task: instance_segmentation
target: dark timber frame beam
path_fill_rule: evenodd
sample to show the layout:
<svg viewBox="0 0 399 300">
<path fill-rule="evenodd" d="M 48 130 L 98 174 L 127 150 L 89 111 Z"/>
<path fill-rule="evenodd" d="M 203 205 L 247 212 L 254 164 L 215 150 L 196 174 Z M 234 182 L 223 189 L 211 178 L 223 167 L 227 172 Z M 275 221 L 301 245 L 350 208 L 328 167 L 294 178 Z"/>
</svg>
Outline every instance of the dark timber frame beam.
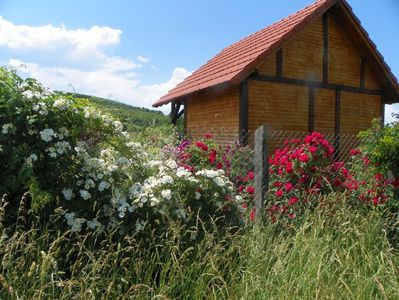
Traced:
<svg viewBox="0 0 399 300">
<path fill-rule="evenodd" d="M 336 88 L 335 107 L 335 133 L 334 146 L 335 150 L 334 155 L 335 160 L 337 161 L 339 160 L 340 152 L 340 125 L 341 117 L 340 119 L 341 107 L 341 90 L 338 88 Z"/>
<path fill-rule="evenodd" d="M 315 103 L 315 89 L 312 87 L 310 87 L 309 89 L 309 93 L 308 112 L 308 130 L 309 132 L 313 132 L 314 130 L 314 121 Z"/>
<path fill-rule="evenodd" d="M 365 89 L 365 80 L 366 64 L 366 59 L 363 57 L 361 57 L 360 64 L 360 88 Z"/>
<path fill-rule="evenodd" d="M 295 85 L 307 87 L 319 88 L 323 88 L 331 90 L 335 90 L 338 89 L 342 91 L 356 93 L 374 95 L 381 95 L 383 94 L 382 90 L 373 90 L 369 89 L 350 86 L 330 83 L 325 85 L 321 82 L 306 80 L 297 79 L 289 78 L 279 78 L 274 76 L 259 74 L 254 74 L 249 77 L 250 80 L 264 81 L 267 82 L 281 83 Z"/>
<path fill-rule="evenodd" d="M 249 93 L 248 84 L 248 80 L 244 80 L 244 81 L 240 83 L 239 88 L 239 138 L 241 145 L 247 145 L 248 141 L 248 103 Z"/>
<path fill-rule="evenodd" d="M 183 108 L 184 109 L 180 110 L 182 103 L 180 102 L 171 102 L 171 112 L 170 117 L 171 115 L 171 121 L 173 125 L 176 125 L 178 119 L 183 115 L 185 110 L 183 106 Z"/>
<path fill-rule="evenodd" d="M 326 11 L 323 16 L 322 20 L 323 26 L 323 85 L 326 86 L 328 85 L 328 78 L 329 58 L 329 50 L 328 23 L 328 15 Z"/>
</svg>

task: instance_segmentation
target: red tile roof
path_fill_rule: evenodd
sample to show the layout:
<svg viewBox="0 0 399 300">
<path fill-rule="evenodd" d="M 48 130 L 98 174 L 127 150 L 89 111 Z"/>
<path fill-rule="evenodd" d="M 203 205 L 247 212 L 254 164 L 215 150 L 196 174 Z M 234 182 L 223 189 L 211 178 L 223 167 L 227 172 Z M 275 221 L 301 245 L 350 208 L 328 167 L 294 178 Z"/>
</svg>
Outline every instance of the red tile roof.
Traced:
<svg viewBox="0 0 399 300">
<path fill-rule="evenodd" d="M 321 15 L 339 1 L 343 2 L 349 10 L 350 8 L 344 0 L 317 0 L 316 2 L 293 14 L 223 49 L 222 51 L 194 72 L 183 81 L 153 104 L 154 107 L 161 106 L 179 98 L 198 91 L 224 83 L 237 84 L 248 76 L 250 73 L 266 56 L 280 48 L 284 42 L 301 29 L 316 18 Z"/>
</svg>

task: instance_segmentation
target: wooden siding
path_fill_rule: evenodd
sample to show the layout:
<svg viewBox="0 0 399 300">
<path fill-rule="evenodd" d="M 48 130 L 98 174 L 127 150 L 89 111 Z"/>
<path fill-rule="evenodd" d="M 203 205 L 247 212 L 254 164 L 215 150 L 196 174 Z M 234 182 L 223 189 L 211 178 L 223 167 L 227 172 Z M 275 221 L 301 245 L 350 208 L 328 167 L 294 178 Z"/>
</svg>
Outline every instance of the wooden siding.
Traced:
<svg viewBox="0 0 399 300">
<path fill-rule="evenodd" d="M 344 29 L 337 21 L 334 17 L 330 15 L 328 20 L 329 24 L 329 82 L 339 84 L 354 86 L 358 87 L 360 80 L 360 62 L 361 60 L 360 55 L 353 45 L 349 36 L 345 33 Z"/>
<path fill-rule="evenodd" d="M 297 34 L 283 48 L 283 77 L 307 80 L 322 81 L 323 77 L 323 31 L 322 18 L 319 17 L 305 28 L 305 29 Z"/>
<path fill-rule="evenodd" d="M 368 129 L 371 125 L 372 119 L 380 117 L 381 103 L 381 96 L 374 95 L 354 94 L 356 93 L 341 92 L 341 110 L 340 114 L 341 118 L 340 127 L 340 132 L 343 134 L 355 134 L 362 130 Z"/>
<path fill-rule="evenodd" d="M 257 66 L 256 70 L 261 74 L 275 76 L 276 74 L 276 53 L 273 53 Z"/>
<path fill-rule="evenodd" d="M 304 87 L 285 84 L 254 81 L 249 81 L 249 106 L 248 110 L 249 118 L 249 131 L 253 133 L 260 125 L 267 124 L 273 129 L 307 131 L 308 129 L 308 89 Z"/>
<path fill-rule="evenodd" d="M 238 86 L 235 86 L 223 91 L 214 91 L 206 93 L 199 93 L 190 97 L 187 102 L 187 135 L 193 138 L 201 138 L 206 133 L 212 133 L 215 137 L 215 141 L 222 144 L 238 140 L 239 114 L 239 97 Z"/>
<path fill-rule="evenodd" d="M 376 74 L 372 69 L 366 62 L 365 75 L 365 87 L 369 89 L 381 89 L 382 87 L 382 85 Z"/>
<path fill-rule="evenodd" d="M 335 90 L 319 89 L 315 89 L 315 103 L 314 126 L 314 130 L 319 132 L 326 133 L 334 133 L 335 125 Z"/>
</svg>

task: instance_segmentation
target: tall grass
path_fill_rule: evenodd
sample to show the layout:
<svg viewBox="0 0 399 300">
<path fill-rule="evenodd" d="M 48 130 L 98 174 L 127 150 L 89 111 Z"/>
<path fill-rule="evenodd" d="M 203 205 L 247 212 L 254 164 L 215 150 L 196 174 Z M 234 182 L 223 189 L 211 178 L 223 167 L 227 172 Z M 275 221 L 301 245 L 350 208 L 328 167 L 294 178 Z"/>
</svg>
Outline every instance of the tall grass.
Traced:
<svg viewBox="0 0 399 300">
<path fill-rule="evenodd" d="M 96 240 L 94 235 L 77 237 L 67 233 L 55 232 L 44 228 L 18 232 L 6 238 L 4 229 L 0 243 L 1 264 L 0 269 L 0 299 L 110 299 L 123 298 L 146 299 L 150 298 L 165 299 L 342 299 L 399 299 L 398 258 L 386 236 L 387 221 L 380 211 L 359 212 L 344 205 L 334 205 L 307 215 L 299 224 L 285 229 L 273 224 L 251 225 L 239 232 L 227 234 L 222 239 L 217 232 L 207 232 L 202 240 L 187 248 L 181 237 L 182 228 L 172 226 L 163 237 L 152 236 L 152 241 L 139 241 L 130 236 L 118 242 L 110 238 L 100 241 Z"/>
</svg>

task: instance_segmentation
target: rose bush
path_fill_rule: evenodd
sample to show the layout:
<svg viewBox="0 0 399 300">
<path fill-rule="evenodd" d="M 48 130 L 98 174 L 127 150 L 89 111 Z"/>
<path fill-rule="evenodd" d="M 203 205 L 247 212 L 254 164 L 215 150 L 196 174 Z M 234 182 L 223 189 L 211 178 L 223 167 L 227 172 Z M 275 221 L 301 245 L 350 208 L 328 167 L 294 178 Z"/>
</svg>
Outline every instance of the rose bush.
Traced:
<svg viewBox="0 0 399 300">
<path fill-rule="evenodd" d="M 382 174 L 378 173 L 366 156 L 362 155 L 359 150 L 351 150 L 351 160 L 347 163 L 334 161 L 333 156 L 334 149 L 321 133 L 314 132 L 301 140 L 287 141 L 284 148 L 276 150 L 270 159 L 270 187 L 267 201 L 268 205 L 267 210 L 273 222 L 280 220 L 292 220 L 303 214 L 305 210 L 314 208 L 319 204 L 320 196 L 334 192 L 346 193 L 352 201 L 353 205 L 365 204 L 369 206 L 376 206 L 383 205 L 392 196 L 392 187 Z"/>
<path fill-rule="evenodd" d="M 223 171 L 208 170 L 204 168 L 189 171 L 178 167 L 173 157 L 167 158 L 155 153 L 147 154 L 146 147 L 139 143 L 133 142 L 119 121 L 88 106 L 82 105 L 86 103 L 58 93 L 53 93 L 32 79 L 23 80 L 12 70 L 0 68 L 0 162 L 2 169 L 0 176 L 0 196 L 5 195 L 10 203 L 7 214 L 16 216 L 21 195 L 28 191 L 33 201 L 32 206 L 37 210 L 47 209 L 50 213 L 56 208 L 62 214 L 66 225 L 74 232 L 85 230 L 112 230 L 117 227 L 120 232 L 152 232 L 166 227 L 169 222 L 182 222 L 189 225 L 195 223 L 196 218 L 206 221 L 232 226 L 241 224 L 240 198 L 236 194 L 232 184 Z M 152 160 L 157 156 L 160 160 Z"/>
<path fill-rule="evenodd" d="M 230 181 L 234 184 L 239 201 L 242 205 L 242 209 L 250 211 L 251 220 L 255 216 L 252 210 L 254 189 L 253 185 L 254 181 L 253 164 L 252 165 L 253 152 L 250 147 L 243 147 L 237 142 L 225 145 L 218 145 L 214 140 L 212 134 L 208 133 L 201 139 L 191 141 L 185 140 L 177 147 L 165 149 L 169 152 L 173 153 L 177 158 L 178 165 L 190 171 L 194 171 L 202 169 L 223 170 Z"/>
</svg>

